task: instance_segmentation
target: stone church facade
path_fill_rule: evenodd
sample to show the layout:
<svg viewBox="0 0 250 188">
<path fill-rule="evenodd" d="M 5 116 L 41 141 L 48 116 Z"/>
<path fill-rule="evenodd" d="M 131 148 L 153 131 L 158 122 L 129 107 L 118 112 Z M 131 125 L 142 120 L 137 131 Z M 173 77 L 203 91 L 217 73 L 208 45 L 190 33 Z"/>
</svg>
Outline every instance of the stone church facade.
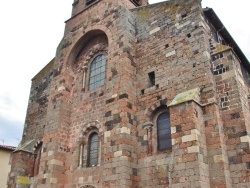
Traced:
<svg viewBox="0 0 250 188">
<path fill-rule="evenodd" d="M 33 78 L 22 140 L 19 146 L 12 155 L 12 166 L 8 181 L 8 187 L 59 188 L 170 188 L 192 187 L 213 188 L 250 187 L 250 65 L 247 59 L 214 12 L 211 8 L 202 9 L 200 0 L 172 0 L 151 5 L 145 0 L 75 0 L 73 4 L 72 16 L 66 23 L 64 36 L 57 49 L 56 57 L 50 62 Z"/>
</svg>

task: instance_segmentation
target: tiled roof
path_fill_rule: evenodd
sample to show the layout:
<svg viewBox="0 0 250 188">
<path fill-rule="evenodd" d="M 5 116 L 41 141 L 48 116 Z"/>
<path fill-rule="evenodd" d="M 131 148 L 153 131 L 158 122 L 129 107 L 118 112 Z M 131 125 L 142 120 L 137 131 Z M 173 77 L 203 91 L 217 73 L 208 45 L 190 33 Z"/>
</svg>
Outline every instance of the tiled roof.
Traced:
<svg viewBox="0 0 250 188">
<path fill-rule="evenodd" d="M 3 145 L 0 145 L 0 149 L 4 149 L 8 150 L 13 151 L 17 148 L 16 147 Z"/>
</svg>

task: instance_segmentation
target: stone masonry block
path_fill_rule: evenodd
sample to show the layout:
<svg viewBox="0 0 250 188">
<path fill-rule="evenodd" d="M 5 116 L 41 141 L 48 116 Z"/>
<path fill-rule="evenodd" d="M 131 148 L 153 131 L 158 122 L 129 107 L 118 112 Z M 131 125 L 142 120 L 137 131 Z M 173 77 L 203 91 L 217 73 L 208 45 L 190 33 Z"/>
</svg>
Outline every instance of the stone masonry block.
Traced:
<svg viewBox="0 0 250 188">
<path fill-rule="evenodd" d="M 63 166 L 63 162 L 59 160 L 53 159 L 49 161 L 48 164 L 51 165 Z"/>
<path fill-rule="evenodd" d="M 171 127 L 171 134 L 176 133 L 176 127 Z"/>
<path fill-rule="evenodd" d="M 48 151 L 48 156 L 50 156 L 54 154 L 54 151 Z"/>
<path fill-rule="evenodd" d="M 82 177 L 80 177 L 78 181 L 79 185 L 80 184 L 84 183 L 84 178 Z"/>
<path fill-rule="evenodd" d="M 240 137 L 241 142 L 246 142 L 250 143 L 250 136 L 247 135 L 245 136 Z"/>
<path fill-rule="evenodd" d="M 123 133 L 130 134 L 130 129 L 126 127 L 122 127 L 120 133 Z"/>
<path fill-rule="evenodd" d="M 195 129 L 193 129 L 192 131 L 191 129 L 191 134 L 201 135 L 199 130 Z"/>
<path fill-rule="evenodd" d="M 151 35 L 159 31 L 160 29 L 160 27 L 158 27 L 150 31 L 150 35 Z"/>
<path fill-rule="evenodd" d="M 187 148 L 189 154 L 190 153 L 199 153 L 199 146 L 192 146 Z"/>
<path fill-rule="evenodd" d="M 214 162 L 216 163 L 225 162 L 225 159 L 223 155 L 215 155 L 214 158 Z"/>
<path fill-rule="evenodd" d="M 118 151 L 114 152 L 114 157 L 118 157 L 122 156 L 122 151 Z"/>
<path fill-rule="evenodd" d="M 186 142 L 198 140 L 198 135 L 200 135 L 200 133 L 197 129 L 193 129 L 192 131 L 191 129 L 191 134 L 190 135 L 186 135 L 182 137 L 182 142 Z"/>
<path fill-rule="evenodd" d="M 166 54 L 166 57 L 168 57 L 172 56 L 176 54 L 176 51 L 174 50 Z"/>
<path fill-rule="evenodd" d="M 110 137 L 110 131 L 106 131 L 104 134 L 104 138 Z"/>
<path fill-rule="evenodd" d="M 50 178 L 49 182 L 53 184 L 57 183 L 57 178 Z"/>
<path fill-rule="evenodd" d="M 64 86 L 60 86 L 58 89 L 58 91 L 64 91 L 66 88 Z"/>
</svg>

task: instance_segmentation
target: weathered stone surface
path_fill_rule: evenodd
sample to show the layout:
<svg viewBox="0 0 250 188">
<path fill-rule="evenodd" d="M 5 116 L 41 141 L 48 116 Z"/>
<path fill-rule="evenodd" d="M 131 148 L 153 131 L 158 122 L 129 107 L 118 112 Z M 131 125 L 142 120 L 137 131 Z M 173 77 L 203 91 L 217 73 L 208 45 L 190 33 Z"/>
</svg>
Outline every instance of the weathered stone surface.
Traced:
<svg viewBox="0 0 250 188">
<path fill-rule="evenodd" d="M 127 188 L 198 187 L 213 188 L 248 187 L 250 182 L 249 175 L 250 164 L 249 149 L 250 111 L 250 75 L 244 59 L 239 50 L 210 9 L 202 9 L 200 0 L 174 0 L 148 5 L 146 0 L 87 0 L 75 0 L 73 4 L 72 17 L 67 20 L 63 39 L 59 45 L 55 58 L 33 78 L 22 141 L 18 150 L 13 153 L 11 162 L 12 167 L 8 183 L 9 187 L 14 187 L 18 177 L 25 177 L 31 186 L 39 188 L 48 187 L 59 188 L 63 187 L 68 188 L 76 187 L 83 188 Z M 98 57 L 105 58 L 106 64 L 99 67 L 92 63 Z M 163 129 L 159 125 L 164 114 Z M 164 149 L 160 148 L 161 140 L 164 144 Z M 91 73 L 95 72 L 95 78 Z"/>
</svg>

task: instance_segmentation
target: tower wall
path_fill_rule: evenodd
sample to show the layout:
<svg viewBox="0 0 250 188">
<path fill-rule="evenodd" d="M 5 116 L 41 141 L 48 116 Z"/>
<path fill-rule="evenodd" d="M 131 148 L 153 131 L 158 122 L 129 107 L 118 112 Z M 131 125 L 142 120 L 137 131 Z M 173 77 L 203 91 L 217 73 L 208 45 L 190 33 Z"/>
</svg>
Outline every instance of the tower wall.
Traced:
<svg viewBox="0 0 250 188">
<path fill-rule="evenodd" d="M 33 79 L 23 138 L 20 146 L 13 155 L 12 170 L 8 187 L 14 187 L 19 176 L 25 177 L 33 187 L 41 188 L 46 187 L 56 188 L 89 187 L 101 188 L 116 187 L 126 188 L 137 187 L 227 187 L 247 186 L 249 182 L 249 76 L 233 49 L 220 43 L 213 35 L 211 22 L 204 16 L 200 0 L 176 0 L 139 7 L 127 0 L 119 1 L 103 0 L 94 2 L 87 7 L 83 0 L 74 1 L 73 15 L 66 23 L 64 36 L 58 47 L 55 59 L 50 63 Z M 164 112 L 170 115 L 171 146 L 166 149 L 159 149 L 158 117 Z M 93 63 L 99 55 L 106 56 L 104 83 L 93 90 L 90 86 L 93 80 L 91 76 Z M 98 135 L 94 148 L 97 153 L 93 154 L 97 162 L 91 164 L 91 137 L 94 133 Z M 148 1 L 140 1 L 144 6 Z"/>
</svg>

